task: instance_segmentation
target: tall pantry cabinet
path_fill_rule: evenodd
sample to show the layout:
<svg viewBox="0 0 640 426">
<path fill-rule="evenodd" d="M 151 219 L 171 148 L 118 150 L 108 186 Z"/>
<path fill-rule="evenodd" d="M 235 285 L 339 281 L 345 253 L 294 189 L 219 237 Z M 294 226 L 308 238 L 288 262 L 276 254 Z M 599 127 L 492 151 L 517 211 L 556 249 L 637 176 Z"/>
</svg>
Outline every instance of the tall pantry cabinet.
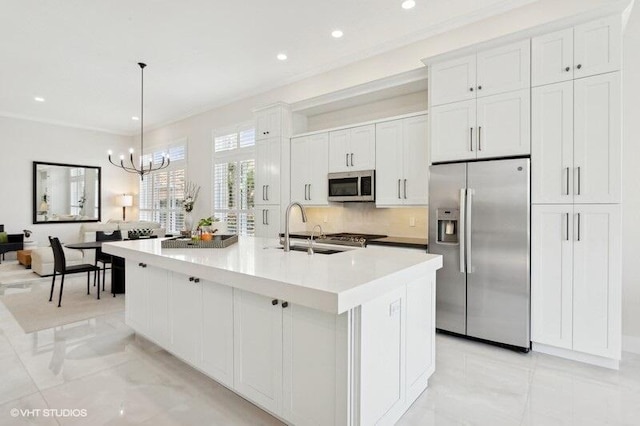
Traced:
<svg viewBox="0 0 640 426">
<path fill-rule="evenodd" d="M 281 103 L 254 110 L 254 118 L 256 129 L 256 155 L 254 189 L 254 213 L 255 235 L 259 237 L 269 237 L 276 238 L 282 227 L 283 216 L 282 211 L 288 203 L 290 191 L 289 176 L 290 159 L 289 140 L 291 133 L 291 112 L 287 104 Z"/>
<path fill-rule="evenodd" d="M 620 213 L 621 173 L 621 18 L 616 16 L 587 23 L 532 39 L 532 250 L 532 341 L 534 350 L 565 356 L 615 368 L 621 356 L 621 217 Z"/>
</svg>

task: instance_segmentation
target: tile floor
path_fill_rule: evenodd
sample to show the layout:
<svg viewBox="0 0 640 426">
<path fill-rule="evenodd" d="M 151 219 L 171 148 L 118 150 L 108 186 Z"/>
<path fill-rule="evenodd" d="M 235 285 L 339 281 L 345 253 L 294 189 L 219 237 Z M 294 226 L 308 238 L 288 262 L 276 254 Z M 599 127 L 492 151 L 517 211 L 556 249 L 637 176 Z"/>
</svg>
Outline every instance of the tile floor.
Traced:
<svg viewBox="0 0 640 426">
<path fill-rule="evenodd" d="M 270 425 L 281 424 L 278 420 L 184 364 L 166 352 L 135 336 L 124 323 L 124 313 L 115 314 L 28 334 L 24 333 L 4 306 L 0 302 L 0 425 L 42 424 L 79 425 L 130 424 L 163 425 Z M 439 334 L 437 340 L 437 368 L 429 387 L 400 421 L 399 425 L 640 425 L 640 355 L 626 354 L 618 372 L 538 354 L 520 354 L 494 347 Z M 55 418 L 36 415 L 34 410 L 47 408 L 59 410 Z M 31 416 L 12 416 L 12 409 L 31 410 Z"/>
</svg>

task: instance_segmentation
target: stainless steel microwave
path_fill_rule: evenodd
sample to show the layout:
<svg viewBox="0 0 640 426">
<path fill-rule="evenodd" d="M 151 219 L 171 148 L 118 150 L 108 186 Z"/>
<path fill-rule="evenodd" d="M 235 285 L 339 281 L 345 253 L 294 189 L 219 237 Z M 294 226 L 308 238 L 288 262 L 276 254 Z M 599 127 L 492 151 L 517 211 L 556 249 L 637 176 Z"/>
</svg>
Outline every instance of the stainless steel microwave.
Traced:
<svg viewBox="0 0 640 426">
<path fill-rule="evenodd" d="M 328 173 L 328 200 L 340 202 L 370 202 L 375 201 L 375 170 L 360 171 L 333 173 Z"/>
</svg>

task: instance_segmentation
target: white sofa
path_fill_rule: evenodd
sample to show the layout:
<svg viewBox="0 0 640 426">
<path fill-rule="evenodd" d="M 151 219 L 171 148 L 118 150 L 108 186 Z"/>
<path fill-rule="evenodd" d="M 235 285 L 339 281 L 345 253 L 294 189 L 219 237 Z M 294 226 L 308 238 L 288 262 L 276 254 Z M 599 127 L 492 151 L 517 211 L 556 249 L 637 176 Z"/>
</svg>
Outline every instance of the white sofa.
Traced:
<svg viewBox="0 0 640 426">
<path fill-rule="evenodd" d="M 136 229 L 151 229 L 154 236 L 162 237 L 165 236 L 165 229 L 161 227 L 159 223 L 146 221 L 132 221 L 128 222 L 117 220 L 111 220 L 105 223 L 83 223 L 80 228 L 79 241 L 84 242 L 95 241 L 95 235 L 96 231 L 100 231 L 109 233 L 119 229 L 122 233 L 122 237 L 127 238 L 129 230 Z M 54 262 L 52 248 L 47 246 L 32 250 L 31 255 L 32 262 L 31 266 L 33 271 L 41 276 L 49 276 L 53 274 L 53 268 Z M 79 264 L 95 264 L 95 250 L 84 250 L 68 249 L 64 248 L 65 255 L 68 266 Z"/>
</svg>

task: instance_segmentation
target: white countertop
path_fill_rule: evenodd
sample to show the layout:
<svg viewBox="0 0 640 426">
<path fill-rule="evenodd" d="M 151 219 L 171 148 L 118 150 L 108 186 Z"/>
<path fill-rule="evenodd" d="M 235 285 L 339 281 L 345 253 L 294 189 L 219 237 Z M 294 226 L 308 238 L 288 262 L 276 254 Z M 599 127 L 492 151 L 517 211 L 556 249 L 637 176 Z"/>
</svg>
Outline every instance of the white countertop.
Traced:
<svg viewBox="0 0 640 426">
<path fill-rule="evenodd" d="M 186 249 L 161 249 L 161 239 L 116 242 L 104 243 L 103 251 L 116 256 L 211 281 L 328 312 L 339 314 L 376 298 L 418 277 L 442 267 L 442 257 L 413 249 L 369 246 L 331 255 L 317 254 L 310 256 L 304 252 L 292 251 L 287 253 L 274 247 L 279 246 L 278 239 L 239 237 L 239 242 L 223 249 L 190 248 Z"/>
</svg>

